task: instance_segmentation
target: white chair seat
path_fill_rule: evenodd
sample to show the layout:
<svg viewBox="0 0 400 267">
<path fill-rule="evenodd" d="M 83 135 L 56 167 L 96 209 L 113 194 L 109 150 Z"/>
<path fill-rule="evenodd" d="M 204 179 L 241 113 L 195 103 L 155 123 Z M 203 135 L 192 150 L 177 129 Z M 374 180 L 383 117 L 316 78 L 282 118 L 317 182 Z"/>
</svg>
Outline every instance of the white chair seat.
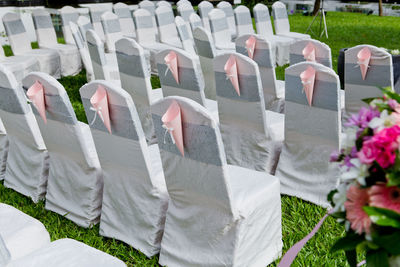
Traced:
<svg viewBox="0 0 400 267">
<path fill-rule="evenodd" d="M 205 106 L 217 123 L 219 123 L 218 105 L 217 101 L 205 98 Z"/>
<path fill-rule="evenodd" d="M 285 81 L 280 80 L 276 80 L 276 92 L 277 98 L 282 99 L 286 98 L 285 97 Z"/>
<path fill-rule="evenodd" d="M 229 42 L 225 43 L 216 43 L 215 46 L 218 51 L 218 49 L 220 50 L 224 50 L 224 52 L 235 52 L 236 50 L 235 45 L 236 44 L 232 42 L 228 43 Z M 230 51 L 225 51 L 228 50 Z"/>
<path fill-rule="evenodd" d="M 40 71 L 48 74 L 52 76 L 57 79 L 61 77 L 61 68 L 60 57 L 58 53 L 56 51 L 48 49 L 32 49 L 32 50 L 22 55 L 27 56 L 33 56 L 39 61 Z"/>
<path fill-rule="evenodd" d="M 295 32 L 285 32 L 287 33 L 277 34 L 280 36 L 292 38 L 299 39 L 311 39 L 310 35 L 306 34 L 299 33 Z"/>
<path fill-rule="evenodd" d="M 168 39 L 162 42 L 163 43 L 164 43 L 171 46 L 179 48 L 182 48 L 182 44 L 179 38 L 173 38 Z"/>
<path fill-rule="evenodd" d="M 158 89 L 154 89 L 150 92 L 152 92 L 151 100 L 152 98 L 152 103 L 154 103 L 163 98 L 163 93 L 162 88 L 156 88 Z"/>
<path fill-rule="evenodd" d="M 38 65 L 38 61 L 36 58 L 28 56 L 10 56 L 12 57 L 7 57 L 0 59 L 0 64 L 1 64 L 7 67 L 15 76 L 18 82 L 22 82 L 20 81 L 29 73 L 34 71 L 38 71 L 40 70 L 40 66 Z"/>
<path fill-rule="evenodd" d="M 266 110 L 266 118 L 268 130 L 269 134 L 270 133 L 272 141 L 283 141 L 284 139 L 284 121 L 285 115 L 280 113 L 275 112 Z"/>
</svg>

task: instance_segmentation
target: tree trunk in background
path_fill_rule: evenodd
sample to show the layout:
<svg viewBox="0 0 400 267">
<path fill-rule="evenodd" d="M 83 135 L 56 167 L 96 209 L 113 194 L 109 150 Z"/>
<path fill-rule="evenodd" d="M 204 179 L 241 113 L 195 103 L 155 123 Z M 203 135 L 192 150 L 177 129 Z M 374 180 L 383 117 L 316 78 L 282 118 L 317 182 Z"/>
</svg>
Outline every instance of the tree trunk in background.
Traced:
<svg viewBox="0 0 400 267">
<path fill-rule="evenodd" d="M 320 8 L 321 0 L 315 0 L 314 7 L 312 14 L 315 16 L 318 12 Z"/>
<path fill-rule="evenodd" d="M 383 15 L 382 0 L 379 0 L 379 16 L 383 16 Z"/>
</svg>

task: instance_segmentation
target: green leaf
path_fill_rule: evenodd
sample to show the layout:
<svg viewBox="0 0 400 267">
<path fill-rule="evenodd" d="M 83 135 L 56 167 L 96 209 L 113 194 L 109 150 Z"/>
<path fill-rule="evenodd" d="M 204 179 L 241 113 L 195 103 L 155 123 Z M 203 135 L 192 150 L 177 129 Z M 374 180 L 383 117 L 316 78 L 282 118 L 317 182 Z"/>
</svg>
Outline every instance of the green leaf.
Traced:
<svg viewBox="0 0 400 267">
<path fill-rule="evenodd" d="M 359 244 L 365 240 L 363 235 L 359 235 L 353 232 L 349 232 L 345 237 L 341 238 L 335 242 L 335 243 L 331 248 L 331 252 L 335 252 L 339 250 L 349 251 L 354 250 L 357 246 Z"/>
<path fill-rule="evenodd" d="M 400 231 L 396 231 L 396 232 L 386 235 L 380 234 L 382 233 L 377 233 L 373 234 L 372 238 L 374 243 L 383 248 L 392 255 L 399 255 L 400 253 L 400 245 L 399 247 L 400 241 Z"/>
<path fill-rule="evenodd" d="M 362 100 L 362 101 L 368 104 L 371 104 L 369 103 L 376 99 L 377 98 L 365 98 L 363 99 Z"/>
<path fill-rule="evenodd" d="M 399 186 L 400 184 L 400 172 L 392 172 L 387 174 L 386 177 L 388 181 L 387 186 Z M 396 158 L 395 168 L 397 169 L 396 167 L 397 163 L 398 160 Z M 397 165 L 398 168 L 400 165 L 400 163 L 398 167 Z"/>
<path fill-rule="evenodd" d="M 356 267 L 357 265 L 357 255 L 356 250 L 348 250 L 350 251 L 345 251 L 345 254 L 348 262 L 350 266 L 351 267 Z"/>
<path fill-rule="evenodd" d="M 388 255 L 387 252 L 382 249 L 378 250 L 368 250 L 366 254 L 366 259 L 367 267 L 389 267 Z"/>
<path fill-rule="evenodd" d="M 381 208 L 366 206 L 362 208 L 364 209 L 364 211 L 368 214 L 371 220 L 376 224 L 382 226 L 388 226 L 400 229 L 400 214 L 395 212 L 391 210 Z"/>
</svg>

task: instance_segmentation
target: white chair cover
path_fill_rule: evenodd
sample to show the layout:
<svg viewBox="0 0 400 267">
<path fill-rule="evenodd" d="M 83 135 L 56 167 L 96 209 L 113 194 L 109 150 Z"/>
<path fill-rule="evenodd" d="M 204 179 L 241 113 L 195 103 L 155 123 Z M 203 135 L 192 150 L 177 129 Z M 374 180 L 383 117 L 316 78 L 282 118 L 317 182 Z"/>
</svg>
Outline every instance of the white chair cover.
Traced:
<svg viewBox="0 0 400 267">
<path fill-rule="evenodd" d="M 168 196 L 159 151 L 157 143 L 148 147 L 135 106 L 130 95 L 122 89 L 104 81 L 95 81 L 83 86 L 80 92 L 88 121 L 94 121 L 90 126 L 98 153 L 104 176 L 103 204 L 100 225 L 100 235 L 121 240 L 150 257 L 158 253 L 163 232 L 166 212 L 168 205 Z M 96 112 L 91 109 L 90 99 L 100 86 L 106 90 L 112 135 L 109 133 L 100 118 L 96 118 Z"/>
<path fill-rule="evenodd" d="M 231 38 L 234 39 L 235 39 L 237 35 L 236 28 L 236 24 L 235 20 L 234 13 L 232 6 L 229 2 L 226 1 L 222 1 L 217 4 L 217 8 L 223 11 L 226 17 L 227 22 L 229 30 L 231 34 Z"/>
<path fill-rule="evenodd" d="M 153 30 L 156 37 L 156 40 L 159 41 L 159 35 L 158 31 L 157 26 L 155 15 L 155 3 L 151 1 L 147 0 L 146 0 L 139 2 L 139 7 L 140 9 L 144 9 L 151 13 L 151 19 L 153 23 L 154 27 L 154 28 L 151 29 Z"/>
<path fill-rule="evenodd" d="M 272 50 L 273 55 L 275 55 L 277 65 L 282 66 L 289 63 L 290 46 L 295 40 L 294 38 L 286 37 L 282 36 L 274 35 L 271 22 L 269 11 L 268 7 L 263 4 L 259 3 L 254 6 L 253 11 L 257 32 L 257 33 L 270 42 Z"/>
<path fill-rule="evenodd" d="M 4 180 L 5 175 L 6 171 L 6 167 L 8 152 L 9 142 L 8 144 L 7 134 L 3 123 L 1 119 L 0 120 L 0 181 Z"/>
<path fill-rule="evenodd" d="M 111 62 L 107 60 L 104 51 L 104 46 L 97 34 L 92 30 L 88 30 L 86 33 L 87 45 L 92 64 L 95 79 L 101 79 L 110 81 L 116 84 L 116 85 L 120 85 L 120 80 L 118 68 L 116 61 Z"/>
<path fill-rule="evenodd" d="M 312 44 L 314 46 L 315 50 L 315 62 L 319 63 L 330 68 L 332 68 L 332 63 L 331 50 L 329 46 L 317 40 L 309 39 L 311 40 L 298 40 L 291 44 L 290 49 L 290 65 L 292 65 L 296 64 L 300 62 L 307 61 L 304 56 L 303 54 L 303 50 L 308 44 Z"/>
<path fill-rule="evenodd" d="M 255 33 L 253 25 L 252 16 L 251 18 L 250 10 L 245 6 L 241 5 L 237 7 L 236 7 L 234 11 L 235 20 L 237 32 L 237 36 L 240 36 L 244 34 L 253 34 Z"/>
<path fill-rule="evenodd" d="M 176 5 L 177 7 L 183 4 L 190 4 L 191 6 L 191 2 L 188 0 L 180 0 L 176 2 Z"/>
<path fill-rule="evenodd" d="M 68 97 L 67 93 L 62 85 L 55 79 L 48 75 L 38 72 L 33 72 L 24 78 L 23 85 L 25 90 L 31 87 L 35 82 L 39 82 L 43 86 L 43 90 L 45 99 L 47 123 L 44 122 L 35 108 L 34 111 L 36 118 L 50 155 L 50 168 L 47 186 L 46 203 L 45 208 L 66 217 L 82 227 L 90 227 L 98 222 L 101 210 L 103 183 L 103 179 L 99 161 L 97 155 L 95 146 L 88 125 L 78 121 Z"/>
<path fill-rule="evenodd" d="M 290 32 L 290 26 L 288 18 L 287 11 L 286 7 L 284 3 L 280 1 L 276 1 L 272 6 L 272 13 L 274 20 L 275 31 L 277 35 L 280 35 L 293 38 L 296 39 L 311 39 L 310 35 L 294 32 Z"/>
<path fill-rule="evenodd" d="M 192 13 L 196 13 L 195 12 L 191 3 L 184 3 L 178 6 L 177 7 L 177 11 L 178 15 L 182 17 L 183 18 L 185 22 L 189 22 L 189 18 Z"/>
<path fill-rule="evenodd" d="M 156 7 L 160 7 L 163 6 L 167 7 L 172 8 L 172 6 L 168 1 L 162 0 L 163 1 L 158 1 L 156 5 Z"/>
<path fill-rule="evenodd" d="M 80 56 L 79 51 L 75 45 L 67 44 L 60 44 L 57 42 L 57 38 L 55 30 L 53 26 L 52 21 L 50 15 L 46 10 L 42 9 L 35 9 L 32 13 L 33 20 L 39 47 L 44 48 L 55 51 L 59 54 L 61 66 L 61 76 L 72 76 L 77 74 L 81 71 L 82 65 Z"/>
<path fill-rule="evenodd" d="M 110 53 L 115 53 L 115 42 L 124 37 L 123 36 L 119 19 L 117 15 L 109 11 L 107 11 L 101 15 L 101 21 L 104 32 L 105 38 L 105 43 L 107 48 L 107 52 Z"/>
<path fill-rule="evenodd" d="M 77 23 L 79 30 L 84 41 L 86 42 L 86 34 L 87 30 L 94 30 L 93 26 L 91 22 L 88 17 L 84 16 L 79 16 Z"/>
<path fill-rule="evenodd" d="M 30 56 L 12 56 L 6 57 L 2 48 L 0 48 L 0 64 L 4 66 L 11 71 L 14 75 L 18 83 L 20 83 L 24 76 L 33 71 L 39 71 L 39 64 L 38 60 L 34 57 Z"/>
<path fill-rule="evenodd" d="M 220 9 L 213 9 L 209 14 L 210 25 L 211 27 L 211 31 L 215 44 L 216 49 L 224 50 L 227 52 L 233 52 L 235 49 L 235 45 L 231 40 L 231 33 L 229 29 L 228 22 L 224 12 Z"/>
<path fill-rule="evenodd" d="M 158 25 L 160 40 L 161 43 L 164 43 L 173 46 L 173 47 L 182 48 L 182 44 L 178 34 L 177 28 L 175 24 L 175 20 L 172 8 L 164 6 L 162 6 L 157 8 L 155 12 Z"/>
<path fill-rule="evenodd" d="M 218 108 L 220 119 L 220 127 L 225 149 L 228 164 L 236 165 L 256 170 L 274 174 L 284 138 L 283 134 L 284 130 L 284 115 L 264 110 L 265 108 L 262 85 L 257 63 L 247 57 L 237 53 L 225 53 L 214 58 L 214 67 L 216 84 Z M 225 65 L 231 56 L 235 59 L 237 66 L 240 96 L 237 93 L 226 73 L 224 69 Z"/>
<path fill-rule="evenodd" d="M 16 260 L 30 254 L 32 252 L 47 246 L 50 242 L 50 236 L 43 224 L 36 219 L 9 205 L 1 203 L 0 204 L 0 262 L 1 266 L 10 266 L 6 264 L 9 261 Z M 1 246 L 3 245 L 3 251 L 6 249 L 8 256 L 7 262 L 2 264 L 1 260 L 2 256 Z M 27 266 L 32 266 L 28 264 Z"/>
<path fill-rule="evenodd" d="M 148 143 L 152 144 L 156 142 L 154 128 L 150 110 L 150 105 L 163 97 L 163 93 L 161 88 L 152 90 L 151 77 L 145 57 L 144 50 L 136 41 L 130 39 L 124 38 L 116 43 L 117 56 L 117 60 L 120 73 L 121 83 L 122 88 L 128 92 L 134 101 L 145 136 Z"/>
<path fill-rule="evenodd" d="M 202 71 L 204 77 L 205 87 L 204 91 L 205 93 L 205 97 L 213 100 L 217 100 L 216 99 L 215 78 L 213 68 L 213 59 L 217 53 L 215 48 L 213 39 L 211 35 L 207 30 L 202 27 L 199 27 L 194 30 L 194 40 L 198 54 Z"/>
<path fill-rule="evenodd" d="M 270 42 L 258 35 L 243 35 L 236 38 L 236 51 L 241 54 L 248 56 L 248 50 L 246 47 L 246 41 L 252 36 L 256 39 L 256 46 L 254 51 L 253 60 L 258 64 L 260 73 L 264 97 L 265 107 L 268 110 L 280 113 L 284 113 L 285 93 L 285 82 L 280 80 L 276 79 L 275 69 L 273 61 L 271 46 Z"/>
<path fill-rule="evenodd" d="M 345 117 L 348 117 L 352 114 L 358 113 L 361 107 L 368 105 L 362 101 L 362 99 L 382 96 L 382 92 L 379 87 L 390 87 L 394 89 L 392 56 L 384 50 L 370 45 L 360 45 L 351 48 L 345 51 L 345 79 L 344 83 L 345 87 Z M 362 78 L 360 68 L 356 61 L 358 61 L 357 56 L 358 52 L 366 46 L 371 52 L 371 57 L 368 70 L 364 81 Z"/>
<path fill-rule="evenodd" d="M 203 27 L 202 21 L 200 17 L 196 13 L 192 13 L 189 18 L 191 29 L 193 34 L 194 34 L 194 30 L 198 27 Z M 208 31 L 210 31 L 209 29 Z"/>
<path fill-rule="evenodd" d="M 191 29 L 188 22 L 184 21 L 182 17 L 176 15 L 175 20 L 175 24 L 184 50 L 189 53 L 196 56 L 196 52 L 194 48 L 194 43 L 192 34 Z"/>
<path fill-rule="evenodd" d="M 129 6 L 124 3 L 120 2 L 119 2 L 113 5 L 114 14 L 115 13 L 119 18 L 119 20 L 122 32 L 125 37 L 136 38 L 136 32 L 135 27 L 132 16 Z"/>
<path fill-rule="evenodd" d="M 4 241 L 1 236 L 1 233 L 0 236 L 0 265 L 2 266 L 6 266 L 6 264 L 8 264 L 11 259 L 11 257 L 10 253 L 7 248 Z"/>
<path fill-rule="evenodd" d="M 7 136 L 9 144 L 5 177 L 4 186 L 11 188 L 20 193 L 31 198 L 36 203 L 45 197 L 47 181 L 49 166 L 49 157 L 36 120 L 31 108 L 27 101 L 22 88 L 17 82 L 11 72 L 0 65 L 0 117 L 7 132 Z"/>
<path fill-rule="evenodd" d="M 37 250 L 26 256 L 17 260 L 11 262 L 7 267 L 26 267 L 24 266 L 35 267 L 54 266 L 61 267 L 82 266 L 89 267 L 126 267 L 125 263 L 115 257 L 77 241 L 72 239 L 65 238 L 57 240 L 38 250 Z"/>
<path fill-rule="evenodd" d="M 21 55 L 33 57 L 37 59 L 39 63 L 40 71 L 47 73 L 51 75 L 56 78 L 61 78 L 61 71 L 60 56 L 56 51 L 47 49 L 32 49 L 27 32 L 26 31 L 19 14 L 10 12 L 4 15 L 2 19 L 11 47 L 13 51 L 14 55 Z"/>
<path fill-rule="evenodd" d="M 101 15 L 107 11 L 109 10 L 103 6 L 99 5 L 91 5 L 89 8 L 89 12 L 93 29 L 102 41 L 106 40 L 105 39 L 104 30 L 102 26 L 101 19 Z"/>
<path fill-rule="evenodd" d="M 328 207 L 327 194 L 337 186 L 339 177 L 339 165 L 329 162 L 332 151 L 340 149 L 341 118 L 339 93 L 340 89 L 339 78 L 333 70 L 320 64 L 311 62 L 302 62 L 286 68 L 285 75 L 286 88 L 285 119 L 285 139 L 276 173 L 281 183 L 281 193 L 298 197 L 324 207 Z M 315 68 L 316 72 L 312 102 L 310 107 L 299 75 L 309 67 Z"/>
<path fill-rule="evenodd" d="M 62 28 L 64 39 L 66 43 L 66 44 L 70 44 L 74 45 L 75 43 L 74 38 L 73 38 L 69 23 L 72 22 L 76 24 L 79 17 L 79 13 L 78 12 L 74 7 L 69 6 L 65 6 L 59 10 L 60 14 Z"/>
<path fill-rule="evenodd" d="M 160 81 L 163 91 L 164 96 L 181 96 L 189 98 L 197 102 L 207 108 L 210 112 L 215 120 L 218 122 L 218 112 L 217 101 L 205 98 L 204 89 L 204 81 L 199 62 L 197 57 L 182 50 L 178 49 L 169 49 L 162 51 L 156 55 L 156 59 Z M 171 51 L 177 55 L 179 83 L 176 82 L 164 59 Z"/>
<path fill-rule="evenodd" d="M 210 2 L 206 1 L 202 1 L 198 6 L 198 11 L 202 21 L 203 26 L 206 30 L 211 31 L 210 24 L 208 16 L 209 12 L 211 12 L 214 7 Z M 193 26 L 192 29 L 194 30 Z M 190 20 L 190 17 L 189 18 Z"/>
<path fill-rule="evenodd" d="M 94 76 L 92 64 L 91 62 L 89 53 L 86 42 L 85 43 L 84 39 L 81 34 L 78 27 L 75 23 L 71 22 L 70 23 L 70 29 L 75 42 L 80 54 L 83 65 L 86 71 L 86 73 L 87 81 L 91 81 L 94 80 Z"/>
<path fill-rule="evenodd" d="M 265 173 L 231 165 L 227 165 L 221 136 L 217 124 L 206 109 L 197 103 L 189 99 L 181 97 L 168 97 L 152 106 L 153 118 L 161 154 L 168 191 L 170 198 L 159 261 L 160 265 L 178 266 L 266 266 L 280 255 L 282 247 L 281 220 L 281 209 L 278 179 Z M 181 110 L 184 153 L 183 157 L 168 134 L 164 140 L 165 130 L 162 126 L 161 118 L 173 101 L 177 102 Z"/>
</svg>

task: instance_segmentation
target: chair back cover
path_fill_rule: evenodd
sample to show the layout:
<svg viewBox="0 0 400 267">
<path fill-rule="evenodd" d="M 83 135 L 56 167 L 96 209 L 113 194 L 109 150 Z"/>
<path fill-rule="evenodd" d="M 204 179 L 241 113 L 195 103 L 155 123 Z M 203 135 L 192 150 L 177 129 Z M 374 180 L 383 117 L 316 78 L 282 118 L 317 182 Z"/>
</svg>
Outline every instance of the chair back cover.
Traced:
<svg viewBox="0 0 400 267">
<path fill-rule="evenodd" d="M 175 17 L 175 22 L 178 33 L 184 50 L 191 54 L 196 55 L 196 53 L 194 47 L 192 32 L 191 30 L 188 22 L 184 21 L 182 17 L 178 16 Z"/>
<path fill-rule="evenodd" d="M 88 125 L 78 121 L 75 114 L 66 91 L 62 85 L 54 78 L 46 74 L 38 72 L 32 72 L 23 79 L 23 86 L 26 91 L 37 82 L 43 86 L 43 90 L 47 123 L 43 121 L 36 108 L 33 109 L 41 131 L 50 155 L 50 169 L 47 187 L 46 202 L 46 209 L 56 212 L 84 227 L 88 227 L 98 222 L 101 210 L 103 183 L 102 173 L 91 133 Z"/>
<path fill-rule="evenodd" d="M 11 260 L 11 256 L 9 251 L 8 250 L 4 241 L 2 238 L 1 233 L 0 235 L 0 263 L 2 266 L 6 266 L 9 262 Z"/>
<path fill-rule="evenodd" d="M 332 63 L 331 50 L 329 46 L 317 40 L 310 39 L 308 40 L 298 40 L 291 44 L 290 49 L 290 66 L 300 62 L 306 61 L 314 61 L 330 68 L 332 68 Z M 309 52 L 305 50 L 307 46 L 310 47 Z M 311 53 L 315 60 L 309 57 Z M 307 59 L 308 56 L 308 60 Z"/>
<path fill-rule="evenodd" d="M 183 4 L 190 4 L 191 6 L 191 2 L 188 0 L 180 0 L 176 2 L 176 6 L 178 7 Z"/>
<path fill-rule="evenodd" d="M 158 1 L 156 5 L 156 7 L 159 7 L 164 6 L 170 8 L 172 8 L 172 6 L 168 1 L 162 0 L 163 1 Z"/>
<path fill-rule="evenodd" d="M 253 34 L 255 33 L 253 25 L 253 23 L 250 11 L 246 6 L 241 5 L 237 7 L 236 7 L 234 11 L 235 20 L 236 24 L 237 32 L 237 36 L 240 36 L 244 34 Z"/>
<path fill-rule="evenodd" d="M 16 80 L 13 74 L 4 66 L 0 65 L 0 117 L 7 132 L 8 143 L 8 150 L 7 161 L 4 185 L 24 195 L 29 197 L 36 203 L 41 199 L 43 199 L 46 192 L 47 179 L 48 175 L 48 153 L 30 104 L 29 105 L 23 90 Z"/>
<path fill-rule="evenodd" d="M 114 13 L 118 16 L 120 24 L 121 29 L 124 36 L 134 38 L 136 37 L 136 32 L 135 27 L 132 16 L 129 6 L 124 3 L 120 2 L 119 2 L 113 5 L 113 7 Z"/>
<path fill-rule="evenodd" d="M 203 24 L 201 18 L 196 13 L 192 13 L 189 18 L 191 29 L 194 34 L 194 30 L 198 27 L 203 27 Z M 208 31 L 210 31 L 209 29 Z"/>
<path fill-rule="evenodd" d="M 222 1 L 218 3 L 217 8 L 223 11 L 226 17 L 227 22 L 230 33 L 232 38 L 235 38 L 237 34 L 236 25 L 234 14 L 234 12 L 232 6 L 229 2 L 225 1 Z"/>
<path fill-rule="evenodd" d="M 8 142 L 6 130 L 3 123 L 1 119 L 0 120 L 0 181 L 4 180 L 5 175 L 6 171 L 6 166 L 9 146 L 9 142 Z"/>
<path fill-rule="evenodd" d="M 23 23 L 19 14 L 11 12 L 7 12 L 2 18 L 5 30 L 12 49 L 14 55 L 20 55 L 28 52 L 32 50 L 31 44 L 27 33 L 26 32 L 25 27 Z"/>
<path fill-rule="evenodd" d="M 135 22 L 137 34 L 137 41 L 142 44 L 144 45 L 147 43 L 155 43 L 156 41 L 156 32 L 158 32 L 157 28 L 153 20 L 153 16 L 152 15 L 148 10 L 142 8 L 137 10 L 133 13 L 133 17 Z"/>
<path fill-rule="evenodd" d="M 123 89 L 105 81 L 95 81 L 81 87 L 80 92 L 88 121 L 94 121 L 90 126 L 104 175 L 103 207 L 100 223 L 100 234 L 112 238 L 121 240 L 150 257 L 158 253 L 160 249 L 160 242 L 164 228 L 165 216 L 168 203 L 168 197 L 159 152 L 157 145 L 148 147 L 135 106 L 130 95 Z M 112 134 L 111 135 L 92 107 L 91 98 L 100 87 L 105 90 Z"/>
<path fill-rule="evenodd" d="M 86 34 L 87 30 L 94 30 L 93 26 L 90 20 L 85 16 L 79 16 L 77 23 L 79 30 L 84 41 L 86 42 Z"/>
<path fill-rule="evenodd" d="M 229 28 L 228 22 L 226 17 L 224 11 L 223 11 L 219 9 L 213 9 L 209 14 L 211 32 L 216 46 L 219 46 L 224 47 L 224 44 L 229 43 L 231 43 L 231 32 Z"/>
<path fill-rule="evenodd" d="M 189 3 L 185 3 L 181 5 L 180 5 L 177 7 L 178 15 L 182 17 L 183 18 L 185 22 L 189 22 L 189 18 L 192 13 L 196 13 L 195 12 L 192 5 Z"/>
<path fill-rule="evenodd" d="M 109 53 L 115 52 L 115 42 L 122 38 L 123 36 L 119 19 L 117 15 L 109 11 L 107 11 L 101 15 L 101 21 L 104 31 L 106 44 Z"/>
<path fill-rule="evenodd" d="M 279 1 L 276 1 L 272 6 L 272 13 L 274 20 L 275 31 L 277 35 L 284 33 L 290 32 L 290 26 L 288 18 L 287 11 L 285 4 Z"/>
<path fill-rule="evenodd" d="M 34 25 L 36 32 L 37 39 L 39 47 L 48 47 L 52 45 L 56 45 L 57 43 L 57 38 L 56 34 L 50 15 L 46 10 L 42 9 L 37 9 L 33 10 L 32 15 Z"/>
<path fill-rule="evenodd" d="M 312 62 L 302 62 L 287 68 L 285 72 L 286 91 L 285 102 L 285 139 L 275 176 L 281 181 L 281 193 L 295 196 L 325 207 L 329 206 L 326 195 L 337 186 L 339 175 L 339 165 L 329 162 L 332 151 L 340 149 L 341 118 L 340 99 L 340 87 L 339 78 L 333 70 L 320 64 Z M 300 75 L 310 67 L 315 70 L 315 77 L 313 89 L 311 107 L 308 101 L 307 95 L 303 90 L 303 85 Z"/>
<path fill-rule="evenodd" d="M 68 6 L 64 6 L 64 7 L 60 9 L 60 15 L 62 28 L 64 39 L 67 44 L 75 44 L 75 42 L 70 29 L 70 24 L 68 23 L 72 22 L 76 24 L 79 17 L 79 13 L 78 12 L 74 7 Z"/>
<path fill-rule="evenodd" d="M 347 115 L 358 113 L 361 107 L 368 105 L 362 101 L 362 99 L 382 96 L 382 92 L 379 87 L 389 87 L 394 88 L 393 73 L 393 64 L 391 55 L 383 49 L 369 45 L 360 45 L 350 48 L 345 51 L 345 73 L 344 77 L 345 93 L 345 110 Z M 365 78 L 365 80 L 363 80 L 359 65 L 357 62 L 359 61 L 357 55 L 363 48 L 369 48 L 371 55 Z"/>
<path fill-rule="evenodd" d="M 107 70 L 104 68 L 108 65 L 107 64 L 104 51 L 104 45 L 94 30 L 87 30 L 86 35 L 87 45 L 91 61 L 95 79 L 109 80 L 111 78 L 109 77 L 105 77 L 109 74 L 107 74 Z"/>
<path fill-rule="evenodd" d="M 144 9 L 150 12 L 153 17 L 155 14 L 155 5 L 152 1 L 146 0 L 139 2 L 139 7 L 140 9 Z"/>
<path fill-rule="evenodd" d="M 253 60 L 258 64 L 261 77 L 265 106 L 268 110 L 277 102 L 278 98 L 283 98 L 284 95 L 280 96 L 277 90 L 275 69 L 272 58 L 272 53 L 271 44 L 259 35 L 249 34 L 244 35 L 240 36 L 236 39 L 236 50 L 237 52 L 246 56 L 249 56 L 249 52 L 247 46 L 246 48 L 246 43 L 249 38 L 255 38 L 256 42 L 254 51 L 253 52 Z M 277 109 L 281 111 L 281 108 Z M 282 109 L 283 111 L 283 104 Z"/>
<path fill-rule="evenodd" d="M 208 15 L 210 11 L 211 12 L 214 7 L 210 2 L 206 1 L 202 1 L 198 6 L 198 11 L 200 16 L 202 20 L 203 26 L 206 30 L 211 31 Z"/>
<path fill-rule="evenodd" d="M 84 67 L 86 71 L 86 76 L 88 81 L 94 80 L 94 76 L 93 69 L 88 49 L 82 36 L 76 24 L 72 22 L 70 22 L 70 26 L 69 27 L 71 31 L 72 36 L 79 51 Z"/>
<path fill-rule="evenodd" d="M 102 40 L 104 40 L 105 39 L 104 30 L 102 26 L 101 19 L 101 15 L 109 10 L 103 6 L 99 5 L 91 5 L 89 8 L 89 12 L 91 20 L 93 27 L 93 29 L 100 38 Z"/>
<path fill-rule="evenodd" d="M 213 65 L 213 60 L 216 55 L 216 51 L 211 33 L 202 27 L 197 27 L 194 31 L 194 40 L 196 48 L 199 58 L 204 78 L 205 86 L 205 97 L 209 99 L 216 100 L 215 78 L 214 74 Z"/>
<path fill-rule="evenodd" d="M 156 55 L 156 61 L 161 84 L 163 90 L 164 96 L 181 96 L 189 98 L 205 106 L 204 82 L 200 67 L 196 56 L 179 49 L 167 49 L 160 52 Z M 170 54 L 171 52 L 176 54 L 177 60 L 177 71 L 179 83 L 175 80 L 174 75 L 168 66 L 165 60 L 166 56 Z"/>
<path fill-rule="evenodd" d="M 162 6 L 157 8 L 155 12 L 159 31 L 160 40 L 162 43 L 173 44 L 181 46 L 181 41 L 178 34 L 177 28 L 175 24 L 175 20 L 172 8 L 164 6 Z"/>
<path fill-rule="evenodd" d="M 151 116 L 150 109 L 150 104 L 156 101 L 153 98 L 151 80 L 150 81 L 151 76 L 146 62 L 144 49 L 136 41 L 127 38 L 123 38 L 116 43 L 116 52 L 121 81 L 121 87 L 128 92 L 130 96 L 134 99 L 136 108 L 140 119 L 143 130 L 147 140 L 152 140 L 155 135 L 153 123 Z"/>
<path fill-rule="evenodd" d="M 266 38 L 274 35 L 268 7 L 263 4 L 259 3 L 254 6 L 253 11 L 256 26 L 257 32 L 260 35 Z"/>
</svg>

